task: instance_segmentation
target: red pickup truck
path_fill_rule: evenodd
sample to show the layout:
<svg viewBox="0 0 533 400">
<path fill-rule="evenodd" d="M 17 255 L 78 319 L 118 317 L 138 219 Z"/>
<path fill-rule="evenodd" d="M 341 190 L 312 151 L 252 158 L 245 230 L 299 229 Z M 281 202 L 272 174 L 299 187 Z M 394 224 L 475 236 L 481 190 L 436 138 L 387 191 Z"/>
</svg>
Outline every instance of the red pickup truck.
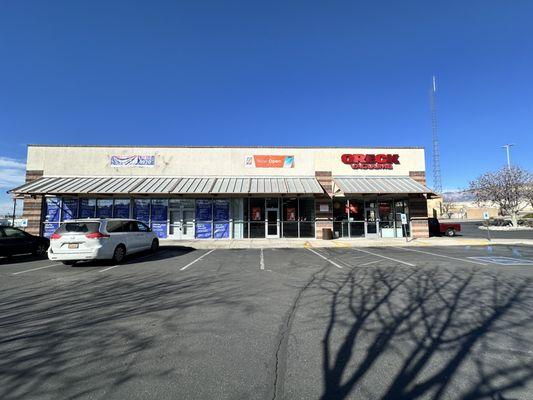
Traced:
<svg viewBox="0 0 533 400">
<path fill-rule="evenodd" d="M 429 232 L 431 236 L 436 236 L 445 235 L 451 237 L 455 236 L 457 232 L 461 232 L 461 225 L 457 223 L 441 223 L 438 219 L 434 218 L 428 218 Z"/>
</svg>

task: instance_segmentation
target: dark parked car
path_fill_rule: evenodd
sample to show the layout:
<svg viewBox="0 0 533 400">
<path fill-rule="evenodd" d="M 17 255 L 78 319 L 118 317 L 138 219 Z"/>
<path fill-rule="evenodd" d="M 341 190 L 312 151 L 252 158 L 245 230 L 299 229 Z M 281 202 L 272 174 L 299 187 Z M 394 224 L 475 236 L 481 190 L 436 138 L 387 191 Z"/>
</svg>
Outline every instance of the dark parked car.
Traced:
<svg viewBox="0 0 533 400">
<path fill-rule="evenodd" d="M 445 235 L 451 237 L 456 235 L 456 233 L 461 231 L 461 225 L 457 223 L 441 223 L 438 219 L 434 218 L 428 218 L 429 232 L 431 236 L 436 236 Z"/>
<path fill-rule="evenodd" d="M 26 254 L 30 253 L 36 255 L 45 255 L 49 245 L 49 240 L 46 238 L 32 235 L 20 229 L 6 226 L 0 226 L 0 256 L 9 256 L 17 254 Z"/>
</svg>

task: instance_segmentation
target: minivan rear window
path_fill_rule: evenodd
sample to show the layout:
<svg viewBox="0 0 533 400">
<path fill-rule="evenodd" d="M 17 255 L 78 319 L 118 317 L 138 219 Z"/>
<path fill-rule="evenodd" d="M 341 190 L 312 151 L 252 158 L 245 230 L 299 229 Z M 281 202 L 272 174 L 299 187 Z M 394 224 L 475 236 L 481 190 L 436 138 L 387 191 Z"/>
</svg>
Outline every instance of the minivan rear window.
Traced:
<svg viewBox="0 0 533 400">
<path fill-rule="evenodd" d="M 77 233 L 81 234 L 92 233 L 98 232 L 100 224 L 99 222 L 68 222 L 60 225 L 60 226 L 56 231 L 56 233 L 61 234 L 69 233 L 73 234 L 77 234 Z"/>
</svg>

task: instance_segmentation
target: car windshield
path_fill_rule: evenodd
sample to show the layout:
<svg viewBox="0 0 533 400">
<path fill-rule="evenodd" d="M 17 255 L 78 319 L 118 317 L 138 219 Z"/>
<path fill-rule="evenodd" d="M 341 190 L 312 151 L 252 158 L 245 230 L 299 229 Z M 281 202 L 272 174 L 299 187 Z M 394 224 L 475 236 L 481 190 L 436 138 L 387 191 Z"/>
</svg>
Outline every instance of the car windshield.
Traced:
<svg viewBox="0 0 533 400">
<path fill-rule="evenodd" d="M 61 234 L 71 233 L 72 234 L 82 234 L 98 232 L 100 224 L 99 222 L 67 222 L 69 223 L 64 223 L 60 225 L 60 226 L 56 231 L 56 233 Z"/>
</svg>

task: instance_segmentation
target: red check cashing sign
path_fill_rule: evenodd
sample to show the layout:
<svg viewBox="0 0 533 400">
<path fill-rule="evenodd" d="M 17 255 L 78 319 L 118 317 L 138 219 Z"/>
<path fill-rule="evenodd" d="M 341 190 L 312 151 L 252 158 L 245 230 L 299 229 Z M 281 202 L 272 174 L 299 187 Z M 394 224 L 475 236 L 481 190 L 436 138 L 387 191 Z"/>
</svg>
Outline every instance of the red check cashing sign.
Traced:
<svg viewBox="0 0 533 400">
<path fill-rule="evenodd" d="M 343 154 L 341 157 L 341 161 L 345 164 L 350 165 L 354 169 L 383 169 L 392 170 L 395 164 L 400 164 L 398 154 Z"/>
</svg>

